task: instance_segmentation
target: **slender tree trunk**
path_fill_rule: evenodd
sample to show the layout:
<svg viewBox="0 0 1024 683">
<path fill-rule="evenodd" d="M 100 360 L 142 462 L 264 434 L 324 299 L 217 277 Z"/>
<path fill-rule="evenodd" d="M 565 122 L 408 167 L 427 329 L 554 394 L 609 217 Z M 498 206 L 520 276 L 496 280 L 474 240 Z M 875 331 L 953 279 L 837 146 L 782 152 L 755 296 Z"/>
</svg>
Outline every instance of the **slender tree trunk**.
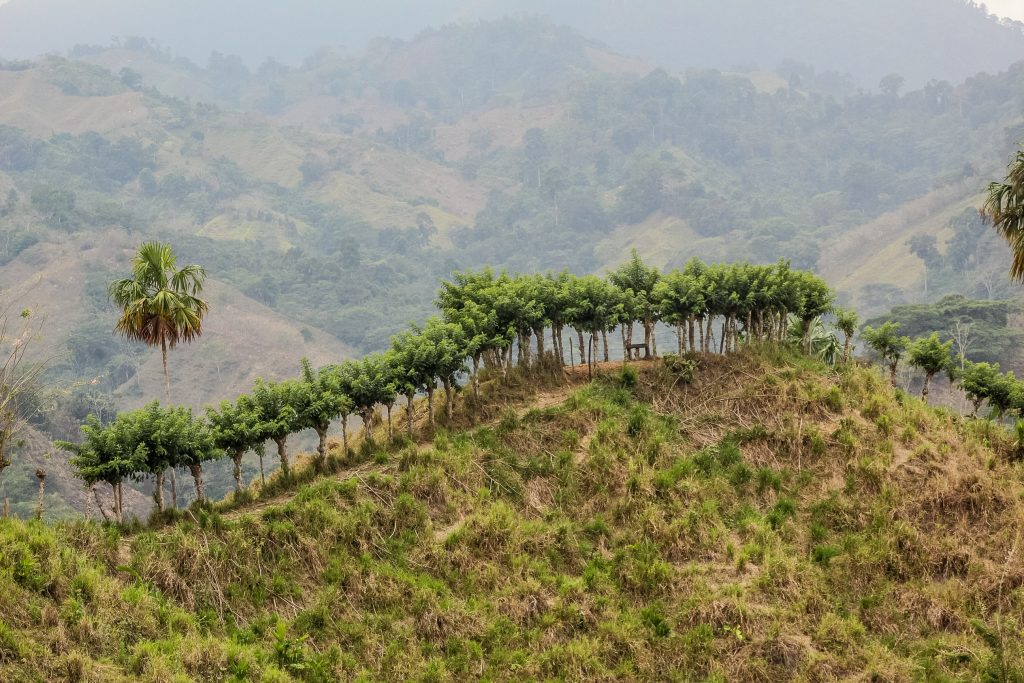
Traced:
<svg viewBox="0 0 1024 683">
<path fill-rule="evenodd" d="M 317 468 L 323 468 L 326 463 L 327 455 L 327 437 L 328 425 L 318 425 L 315 430 L 318 436 L 318 444 L 317 451 L 318 455 L 317 464 Z"/>
<path fill-rule="evenodd" d="M 242 489 L 242 459 L 245 451 L 241 449 L 237 449 L 232 453 L 233 469 L 233 476 L 235 483 L 235 489 L 236 493 L 241 493 Z"/>
<path fill-rule="evenodd" d="M 40 468 L 36 470 L 36 475 L 38 482 L 38 486 L 37 503 L 35 511 L 35 517 L 37 520 L 41 520 L 43 516 L 45 507 L 45 488 L 46 474 L 44 470 Z"/>
<path fill-rule="evenodd" d="M 472 374 L 471 381 L 473 394 L 475 399 L 479 401 L 479 377 L 480 355 L 479 353 L 472 355 Z"/>
<path fill-rule="evenodd" d="M 103 507 L 98 491 L 94 483 L 90 488 L 90 490 L 101 515 L 102 515 L 104 521 L 109 522 L 110 518 L 107 512 Z"/>
<path fill-rule="evenodd" d="M 123 517 L 121 512 L 120 491 L 120 482 L 111 484 L 112 490 L 112 495 L 113 513 L 117 522 L 123 522 Z"/>
<path fill-rule="evenodd" d="M 347 457 L 349 450 L 349 441 L 347 428 L 348 414 L 341 415 L 341 421 L 343 441 L 343 450 L 346 457 Z"/>
<path fill-rule="evenodd" d="M 169 407 L 170 401 L 170 390 L 168 364 L 168 351 L 166 339 L 161 339 L 162 362 L 165 391 L 165 399 Z"/>
<path fill-rule="evenodd" d="M 392 404 L 388 404 L 385 406 L 386 410 L 388 433 L 388 440 L 391 441 L 394 439 L 393 427 L 392 416 Z"/>
<path fill-rule="evenodd" d="M 428 416 L 429 420 L 429 424 L 433 427 L 435 423 L 434 402 L 434 396 L 435 388 L 432 384 L 427 387 Z"/>
<path fill-rule="evenodd" d="M 592 358 L 591 354 L 593 347 L 593 333 L 591 336 L 591 343 L 587 344 L 587 355 L 588 379 L 592 380 L 593 376 L 592 367 Z"/>
<path fill-rule="evenodd" d="M 645 349 L 645 360 L 651 358 L 652 342 L 652 331 L 650 326 L 647 321 L 643 321 Z"/>
<path fill-rule="evenodd" d="M 197 463 L 195 464 L 190 464 L 189 467 L 191 473 L 194 480 L 196 495 L 196 501 L 201 504 L 205 501 L 205 491 L 202 473 L 202 468 L 201 464 Z"/>
<path fill-rule="evenodd" d="M 606 330 L 602 330 L 603 357 L 604 362 L 609 362 L 610 360 L 608 345 L 608 339 Z"/>
<path fill-rule="evenodd" d="M 704 318 L 702 315 L 697 321 L 701 348 L 701 352 L 707 354 L 707 346 L 704 333 Z"/>
<path fill-rule="evenodd" d="M 586 345 L 582 329 L 578 328 L 576 329 L 578 337 L 579 348 L 581 359 L 581 365 L 585 363 L 589 364 L 589 363 L 586 351 Z"/>
<path fill-rule="evenodd" d="M 629 360 L 629 350 L 627 340 L 626 331 L 626 327 L 624 324 L 619 326 L 622 343 L 623 351 L 623 359 L 624 363 Z"/>
<path fill-rule="evenodd" d="M 373 412 L 371 408 L 366 410 L 362 411 L 361 415 L 363 422 L 363 436 L 364 442 L 368 443 L 372 441 Z"/>
<path fill-rule="evenodd" d="M 894 388 L 897 387 L 897 377 L 898 361 L 896 362 L 890 362 L 890 378 L 891 384 Z"/>
<path fill-rule="evenodd" d="M 724 354 L 725 350 L 726 335 L 727 327 L 727 319 L 724 319 L 721 326 L 721 338 L 719 341 L 719 354 Z"/>
<path fill-rule="evenodd" d="M 261 481 L 261 485 L 265 486 L 266 482 L 265 478 L 265 474 L 264 459 L 265 449 L 262 447 L 257 450 L 259 462 L 260 473 Z"/>
<path fill-rule="evenodd" d="M 534 335 L 536 339 L 536 346 L 537 362 L 542 364 L 545 353 L 544 327 L 534 328 Z"/>
<path fill-rule="evenodd" d="M 177 485 L 176 474 L 176 468 L 172 467 L 170 471 L 171 497 L 172 509 L 177 509 L 178 507 Z"/>
<path fill-rule="evenodd" d="M 155 474 L 155 481 L 153 497 L 158 512 L 163 512 L 164 507 L 163 490 L 164 472 L 161 470 Z"/>
<path fill-rule="evenodd" d="M 406 393 L 407 405 L 407 435 L 411 440 L 413 436 L 414 404 L 415 394 L 413 393 Z"/>
<path fill-rule="evenodd" d="M 679 356 L 684 356 L 684 345 L 683 326 L 683 322 L 676 322 L 676 329 L 678 348 L 678 352 Z"/>
<path fill-rule="evenodd" d="M 694 343 L 695 341 L 695 323 L 694 316 L 689 316 L 687 323 L 688 342 L 689 348 L 691 352 L 696 352 L 697 350 Z"/>
<path fill-rule="evenodd" d="M 926 373 L 924 382 L 922 390 L 922 399 L 927 402 L 927 398 L 929 394 L 930 385 L 933 375 L 930 373 Z"/>
<path fill-rule="evenodd" d="M 652 358 L 657 359 L 658 357 L 658 353 L 657 340 L 655 332 L 656 322 L 652 320 L 648 322 L 650 329 L 650 353 Z"/>
<path fill-rule="evenodd" d="M 843 358 L 843 363 L 845 364 L 849 362 L 850 358 L 851 339 L 851 335 L 844 335 L 845 337 L 844 341 Z"/>
<path fill-rule="evenodd" d="M 452 382 L 450 378 L 443 379 L 443 386 L 445 394 L 445 405 L 446 419 L 450 421 L 453 417 L 454 405 L 454 391 Z"/>
<path fill-rule="evenodd" d="M 290 470 L 287 449 L 287 437 L 275 438 L 274 440 L 277 446 L 278 455 L 280 460 L 282 471 L 285 478 L 288 478 L 290 474 Z"/>
</svg>

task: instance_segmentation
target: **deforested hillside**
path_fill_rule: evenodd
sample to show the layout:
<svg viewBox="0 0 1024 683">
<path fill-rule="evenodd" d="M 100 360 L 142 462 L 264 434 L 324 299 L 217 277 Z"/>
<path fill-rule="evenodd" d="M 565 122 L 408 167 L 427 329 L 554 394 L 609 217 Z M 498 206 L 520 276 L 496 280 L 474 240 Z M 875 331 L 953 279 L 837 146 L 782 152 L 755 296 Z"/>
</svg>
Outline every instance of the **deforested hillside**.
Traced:
<svg viewBox="0 0 1024 683">
<path fill-rule="evenodd" d="M 0 675 L 6 680 L 624 680 L 1020 680 L 1024 672 L 1024 575 L 1021 571 L 1024 478 L 1015 444 L 995 425 L 952 415 L 892 389 L 877 371 L 846 364 L 834 368 L 770 345 L 727 356 L 699 356 L 694 368 L 677 360 L 603 364 L 591 383 L 580 372 L 530 377 L 518 373 L 486 384 L 476 427 L 462 413 L 430 439 L 418 417 L 416 438 L 384 446 L 383 432 L 346 455 L 333 443 L 327 472 L 296 489 L 271 485 L 268 499 L 195 510 L 166 526 L 146 530 L 77 522 L 54 525 L 0 520 Z"/>
</svg>

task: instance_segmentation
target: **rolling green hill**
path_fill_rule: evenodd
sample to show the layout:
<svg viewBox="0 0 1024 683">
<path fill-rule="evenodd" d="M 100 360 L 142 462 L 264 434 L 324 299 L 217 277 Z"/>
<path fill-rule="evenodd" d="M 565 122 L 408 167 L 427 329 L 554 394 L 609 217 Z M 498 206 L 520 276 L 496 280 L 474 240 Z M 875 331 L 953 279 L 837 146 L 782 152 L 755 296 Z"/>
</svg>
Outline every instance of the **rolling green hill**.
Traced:
<svg viewBox="0 0 1024 683">
<path fill-rule="evenodd" d="M 695 381 L 687 386 L 660 363 L 640 363 L 629 373 L 612 364 L 592 383 L 522 381 L 488 386 L 487 409 L 475 428 L 454 426 L 422 441 L 363 446 L 350 456 L 332 451 L 332 473 L 293 490 L 278 486 L 254 502 L 197 510 L 160 529 L 120 529 L 82 520 L 55 525 L 0 519 L 0 675 L 6 680 L 541 680 L 1019 680 L 1024 675 L 1020 528 L 1024 518 L 1024 475 L 1007 436 L 989 422 L 966 420 L 891 390 L 877 371 L 850 366 L 838 371 L 785 352 L 751 349 L 732 357 L 701 359 Z"/>
</svg>

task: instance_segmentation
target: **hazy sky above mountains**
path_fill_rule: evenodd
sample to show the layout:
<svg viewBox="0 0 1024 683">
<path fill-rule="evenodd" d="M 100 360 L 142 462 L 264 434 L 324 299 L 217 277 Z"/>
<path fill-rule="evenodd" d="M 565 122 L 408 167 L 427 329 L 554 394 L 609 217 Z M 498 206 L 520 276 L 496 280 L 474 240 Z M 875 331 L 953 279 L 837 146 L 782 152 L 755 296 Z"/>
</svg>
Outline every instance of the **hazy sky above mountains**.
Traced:
<svg viewBox="0 0 1024 683">
<path fill-rule="evenodd" d="M 342 46 L 359 53 L 374 36 L 408 39 L 425 28 L 461 20 L 493 19 L 512 13 L 538 14 L 609 44 L 614 49 L 669 68 L 773 68 L 783 61 L 793 60 L 852 75 L 864 87 L 874 88 L 883 74 L 901 72 L 912 86 L 934 79 L 958 81 L 979 71 L 997 71 L 1024 57 L 1024 33 L 991 25 L 977 11 L 964 8 L 964 0 L 725 0 L 411 0 L 115 0 L 0 0 L 0 58 L 30 58 L 46 52 L 64 53 L 77 44 L 109 44 L 114 36 L 147 36 L 202 65 L 212 50 L 241 56 L 253 67 L 268 57 L 295 64 L 322 46 Z M 1024 0 L 989 0 L 989 10 L 1024 22 Z"/>
</svg>

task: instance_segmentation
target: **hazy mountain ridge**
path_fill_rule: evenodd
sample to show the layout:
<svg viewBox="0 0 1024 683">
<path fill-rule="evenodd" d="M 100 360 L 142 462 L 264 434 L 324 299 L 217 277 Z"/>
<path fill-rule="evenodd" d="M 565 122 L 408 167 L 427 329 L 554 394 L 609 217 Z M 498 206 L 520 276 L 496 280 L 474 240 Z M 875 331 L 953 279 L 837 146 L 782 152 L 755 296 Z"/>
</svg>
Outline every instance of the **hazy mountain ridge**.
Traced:
<svg viewBox="0 0 1024 683">
<path fill-rule="evenodd" d="M 153 0 L 143 3 L 112 0 L 87 6 L 72 0 L 12 0 L 0 8 L 0 56 L 25 58 L 52 51 L 63 52 L 80 43 L 106 43 L 111 35 L 153 36 L 195 61 L 204 61 L 211 51 L 241 55 L 254 67 L 270 56 L 295 65 L 317 47 L 345 45 L 356 54 L 381 34 L 407 40 L 427 26 L 496 18 L 512 13 L 535 13 L 605 42 L 621 52 L 672 68 L 774 68 L 785 60 L 812 64 L 821 70 L 852 74 L 861 87 L 873 87 L 886 73 L 900 73 L 917 86 L 931 80 L 961 80 L 982 71 L 998 71 L 1024 53 L 1024 37 L 1019 23 L 998 21 L 972 2 L 960 0 L 846 0 L 824 3 L 813 0 L 786 0 L 770 3 L 741 0 L 720 0 L 714 3 L 643 0 L 626 3 L 616 0 L 494 0 L 482 3 L 463 0 L 437 0 L 413 4 L 392 0 L 374 3 L 299 1 L 284 6 L 272 0 L 242 3 L 235 0 L 214 2 Z"/>
</svg>

